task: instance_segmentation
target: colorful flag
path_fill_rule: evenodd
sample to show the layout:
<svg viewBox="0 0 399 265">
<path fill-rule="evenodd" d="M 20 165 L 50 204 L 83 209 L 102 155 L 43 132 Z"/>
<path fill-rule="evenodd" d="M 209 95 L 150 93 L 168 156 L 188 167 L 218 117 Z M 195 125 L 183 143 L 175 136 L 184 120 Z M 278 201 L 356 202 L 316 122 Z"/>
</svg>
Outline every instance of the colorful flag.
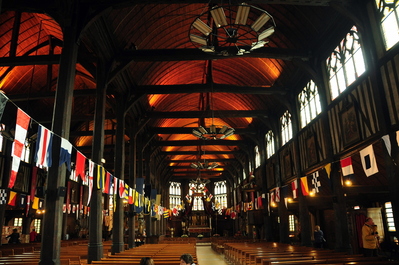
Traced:
<svg viewBox="0 0 399 265">
<path fill-rule="evenodd" d="M 15 206 L 16 206 L 16 203 L 17 193 L 13 191 L 10 191 L 8 202 L 8 205 Z"/>
<path fill-rule="evenodd" d="M 77 151 L 76 157 L 75 170 L 76 177 L 79 176 L 81 177 L 82 181 L 87 181 L 86 178 L 85 170 L 86 158 L 81 152 Z"/>
<path fill-rule="evenodd" d="M 14 140 L 12 148 L 12 164 L 10 178 L 8 187 L 11 188 L 14 186 L 19 168 L 22 153 L 26 137 L 27 131 L 30 121 L 30 117 L 24 112 L 20 109 L 18 107 L 16 123 L 15 134 Z"/>
<path fill-rule="evenodd" d="M 349 157 L 342 159 L 340 162 L 342 170 L 343 177 L 349 175 L 354 174 L 354 173 L 352 165 L 352 161 L 351 157 Z"/>
<path fill-rule="evenodd" d="M 119 198 L 123 198 L 125 194 L 125 191 L 124 180 L 119 180 L 119 185 L 118 189 L 119 193 Z"/>
<path fill-rule="evenodd" d="M 61 138 L 61 146 L 60 151 L 59 166 L 60 166 L 64 163 L 66 163 L 68 171 L 71 171 L 71 161 L 72 145 L 69 141 L 63 138 Z"/>
<path fill-rule="evenodd" d="M 52 163 L 52 143 L 53 133 L 49 130 L 43 126 L 39 124 L 38 128 L 37 139 L 36 148 L 35 159 L 36 165 L 44 167 L 51 167 Z"/>
<path fill-rule="evenodd" d="M 105 185 L 105 171 L 103 166 L 99 165 L 97 165 L 97 189 L 99 189 L 103 190 Z"/>
<path fill-rule="evenodd" d="M 298 186 L 298 181 L 296 178 L 292 183 L 291 181 L 291 185 L 292 191 L 293 199 L 295 199 L 299 196 L 297 194 Z"/>
<path fill-rule="evenodd" d="M 326 171 L 328 179 L 330 179 L 331 169 L 331 163 L 328 163 L 324 168 Z"/>
<path fill-rule="evenodd" d="M 8 203 L 7 202 L 7 189 L 0 189 L 0 205 Z"/>
<path fill-rule="evenodd" d="M 32 209 L 37 209 L 35 210 L 39 209 L 39 200 L 41 200 L 37 197 L 34 197 L 33 204 L 32 205 Z"/>
<path fill-rule="evenodd" d="M 88 194 L 87 207 L 89 204 L 91 199 L 94 183 L 93 184 L 94 180 L 94 179 L 93 175 L 90 176 L 89 174 L 88 179 Z"/>
<path fill-rule="evenodd" d="M 26 194 L 20 194 L 19 197 L 19 207 L 21 208 L 25 208 L 26 206 L 27 200 L 26 202 L 27 196 Z"/>
<path fill-rule="evenodd" d="M 105 181 L 103 192 L 106 194 L 109 194 L 110 188 L 110 178 L 111 174 L 107 171 L 106 170 Z"/>
<path fill-rule="evenodd" d="M 319 193 L 321 185 L 321 183 L 319 179 L 319 172 L 317 171 L 312 174 L 312 180 L 313 190 L 315 193 Z"/>
<path fill-rule="evenodd" d="M 360 155 L 363 168 L 366 175 L 368 177 L 379 172 L 377 165 L 375 156 L 373 148 L 373 145 L 369 145 L 369 146 L 360 151 Z"/>
<path fill-rule="evenodd" d="M 300 181 L 301 185 L 301 189 L 303 197 L 304 196 L 308 196 L 309 194 L 308 183 L 307 176 L 303 176 L 305 177 L 301 177 Z"/>
<path fill-rule="evenodd" d="M 135 203 L 134 202 L 133 197 L 133 189 L 129 187 L 128 199 L 128 203 L 131 204 Z"/>
<path fill-rule="evenodd" d="M 33 199 L 36 193 L 37 181 L 37 172 L 38 168 L 34 166 L 33 168 L 32 166 L 32 172 L 30 191 L 30 197 L 28 198 Z"/>
</svg>

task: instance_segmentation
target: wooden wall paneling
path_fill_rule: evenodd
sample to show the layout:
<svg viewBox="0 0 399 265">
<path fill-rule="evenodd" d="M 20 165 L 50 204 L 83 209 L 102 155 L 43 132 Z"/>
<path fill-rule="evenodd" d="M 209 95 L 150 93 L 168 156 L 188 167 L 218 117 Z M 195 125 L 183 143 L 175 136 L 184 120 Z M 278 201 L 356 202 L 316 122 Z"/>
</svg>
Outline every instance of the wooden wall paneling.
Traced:
<svg viewBox="0 0 399 265">
<path fill-rule="evenodd" d="M 382 80 L 383 84 L 390 117 L 391 125 L 397 125 L 399 122 L 399 104 L 396 104 L 396 102 L 399 102 L 399 89 L 398 91 L 399 83 L 398 71 L 399 65 L 399 55 L 397 55 L 380 68 Z"/>
</svg>

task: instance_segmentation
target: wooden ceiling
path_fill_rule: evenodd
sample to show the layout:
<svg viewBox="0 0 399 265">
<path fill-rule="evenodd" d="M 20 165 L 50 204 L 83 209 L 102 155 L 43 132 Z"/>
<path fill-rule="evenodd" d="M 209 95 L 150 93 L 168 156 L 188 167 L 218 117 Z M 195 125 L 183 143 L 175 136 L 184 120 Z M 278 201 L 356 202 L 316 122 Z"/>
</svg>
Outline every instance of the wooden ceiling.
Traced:
<svg viewBox="0 0 399 265">
<path fill-rule="evenodd" d="M 276 24 L 275 32 L 264 47 L 244 55 L 224 56 L 208 54 L 196 48 L 189 38 L 190 24 L 212 5 L 235 4 L 230 1 L 129 1 L 85 0 L 79 2 L 79 14 L 75 17 L 69 12 L 76 1 L 66 0 L 25 1 L 3 1 L 0 18 L 0 87 L 11 100 L 40 123 L 50 128 L 58 73 L 58 65 L 64 39 L 63 30 L 72 17 L 79 19 L 79 50 L 73 107 L 71 142 L 90 157 L 95 101 L 96 75 L 95 69 L 98 62 L 105 62 L 109 69 L 107 97 L 105 154 L 107 170 L 113 171 L 113 145 L 115 141 L 114 133 L 116 121 L 115 108 L 120 98 L 128 98 L 131 103 L 127 117 L 126 141 L 132 140 L 129 131 L 140 127 L 138 138 L 151 151 L 153 162 L 158 165 L 157 174 L 165 180 L 178 180 L 184 178 L 195 178 L 198 172 L 189 165 L 194 161 L 203 160 L 219 162 L 220 167 L 200 174 L 205 178 L 227 179 L 238 174 L 249 150 L 260 143 L 265 133 L 276 125 L 280 116 L 294 101 L 297 94 L 312 77 L 314 70 L 319 68 L 321 63 L 353 24 L 349 16 L 355 12 L 358 1 L 256 0 L 246 2 L 265 10 L 273 17 Z M 202 125 L 209 126 L 213 121 L 217 125 L 226 125 L 235 129 L 236 133 L 225 140 L 209 141 L 199 140 L 191 134 L 192 128 Z"/>
</svg>

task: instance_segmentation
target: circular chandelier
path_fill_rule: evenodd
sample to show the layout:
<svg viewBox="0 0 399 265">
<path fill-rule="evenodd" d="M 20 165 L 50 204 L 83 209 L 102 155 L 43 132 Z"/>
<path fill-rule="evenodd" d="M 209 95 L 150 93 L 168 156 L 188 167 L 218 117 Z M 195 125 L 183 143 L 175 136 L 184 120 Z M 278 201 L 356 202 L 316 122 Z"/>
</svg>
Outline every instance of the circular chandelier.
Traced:
<svg viewBox="0 0 399 265">
<path fill-rule="evenodd" d="M 199 161 L 193 163 L 192 162 L 190 166 L 195 169 L 209 169 L 207 170 L 213 169 L 219 166 L 219 164 L 215 162 L 209 163 L 206 161 L 205 161 L 202 163 Z"/>
<path fill-rule="evenodd" d="M 205 52 L 224 56 L 237 55 L 242 55 L 262 47 L 268 43 L 267 38 L 274 33 L 275 25 L 273 17 L 266 11 L 257 7 L 243 3 L 238 5 L 215 6 L 208 11 L 203 13 L 196 18 L 191 25 L 189 35 L 191 42 L 198 48 Z"/>
<path fill-rule="evenodd" d="M 213 124 L 207 129 L 202 126 L 199 126 L 199 127 L 192 130 L 192 134 L 197 137 L 204 140 L 214 140 L 223 139 L 232 135 L 233 135 L 235 130 L 232 128 L 227 127 L 226 125 L 222 126 L 223 127 L 219 129 Z"/>
</svg>

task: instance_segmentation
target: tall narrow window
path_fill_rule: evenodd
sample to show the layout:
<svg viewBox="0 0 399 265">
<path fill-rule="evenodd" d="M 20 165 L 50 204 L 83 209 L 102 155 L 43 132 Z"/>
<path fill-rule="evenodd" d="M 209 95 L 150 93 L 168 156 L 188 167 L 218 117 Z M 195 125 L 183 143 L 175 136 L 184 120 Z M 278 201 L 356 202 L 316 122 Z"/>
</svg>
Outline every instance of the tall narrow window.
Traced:
<svg viewBox="0 0 399 265">
<path fill-rule="evenodd" d="M 292 137 L 292 126 L 291 115 L 287 110 L 280 119 L 281 132 L 282 138 L 282 145 L 283 145 L 289 141 Z"/>
<path fill-rule="evenodd" d="M 321 108 L 319 96 L 317 87 L 311 79 L 306 86 L 298 96 L 298 98 L 300 106 L 300 112 L 301 128 L 303 128 L 310 122 L 319 114 L 321 113 Z"/>
<path fill-rule="evenodd" d="M 23 218 L 14 218 L 14 221 L 13 226 L 22 226 L 23 220 Z"/>
<path fill-rule="evenodd" d="M 327 60 L 327 71 L 328 69 L 331 97 L 331 99 L 335 99 L 339 95 L 361 75 L 365 72 L 365 64 L 360 42 L 360 38 L 357 31 L 357 29 L 354 25 L 351 30 L 335 49 Z"/>
<path fill-rule="evenodd" d="M 41 232 L 41 219 L 34 219 L 34 221 L 33 225 L 36 232 L 39 233 Z"/>
<path fill-rule="evenodd" d="M 266 133 L 265 137 L 266 147 L 266 158 L 270 158 L 274 153 L 275 155 L 275 146 L 274 135 L 272 131 L 270 130 Z"/>
<path fill-rule="evenodd" d="M 389 233 L 390 232 L 396 232 L 396 228 L 394 222 L 393 211 L 391 202 L 386 202 L 385 204 L 386 220 Z"/>
<path fill-rule="evenodd" d="M 227 208 L 227 192 L 226 181 L 217 181 L 219 182 L 215 182 L 214 186 L 215 200 L 216 201 L 220 203 L 221 208 Z"/>
<path fill-rule="evenodd" d="M 388 50 L 394 46 L 399 40 L 399 1 L 393 0 L 376 0 L 376 6 L 380 14 L 380 18 L 381 28 L 386 50 Z"/>
<path fill-rule="evenodd" d="M 258 168 L 261 164 L 261 158 L 259 150 L 259 147 L 257 146 L 256 145 L 254 149 L 255 155 L 255 168 Z"/>
<path fill-rule="evenodd" d="M 195 211 L 200 211 L 204 210 L 204 206 L 203 203 L 202 198 L 205 193 L 204 194 L 204 190 L 199 190 L 197 186 L 193 183 L 189 183 L 189 194 L 192 198 L 192 202 L 193 206 L 192 209 Z M 201 196 L 198 196 L 198 194 L 201 194 Z"/>
<path fill-rule="evenodd" d="M 172 208 L 176 207 L 176 206 L 181 204 L 181 183 L 175 182 L 170 182 L 169 191 L 169 207 Z"/>
</svg>

